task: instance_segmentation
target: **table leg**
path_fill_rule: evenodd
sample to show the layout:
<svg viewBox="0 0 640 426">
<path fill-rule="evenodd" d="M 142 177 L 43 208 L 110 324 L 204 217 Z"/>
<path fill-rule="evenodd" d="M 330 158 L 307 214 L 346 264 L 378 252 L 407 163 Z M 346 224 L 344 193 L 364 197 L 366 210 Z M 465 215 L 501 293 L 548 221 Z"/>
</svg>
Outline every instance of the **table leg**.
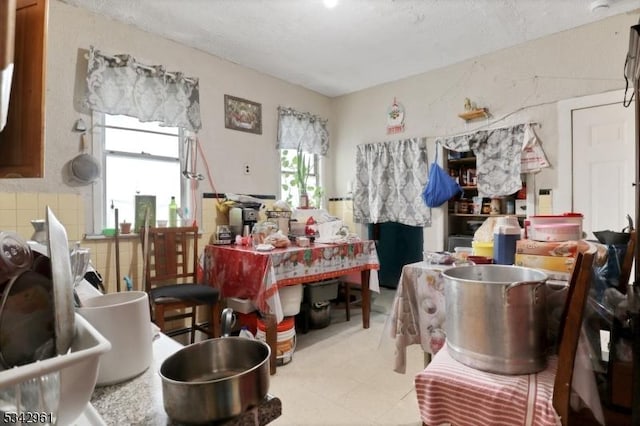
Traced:
<svg viewBox="0 0 640 426">
<path fill-rule="evenodd" d="M 362 312 L 363 328 L 368 329 L 370 325 L 370 318 L 371 300 L 369 283 L 370 273 L 370 269 L 366 269 L 361 271 L 361 281 L 362 303 Z"/>
<path fill-rule="evenodd" d="M 270 374 L 273 375 L 276 373 L 277 349 L 277 338 L 276 319 L 275 315 L 271 314 L 265 314 L 265 322 L 266 332 L 265 330 L 266 338 L 266 342 L 269 346 L 271 350 L 270 361 Z"/>
</svg>

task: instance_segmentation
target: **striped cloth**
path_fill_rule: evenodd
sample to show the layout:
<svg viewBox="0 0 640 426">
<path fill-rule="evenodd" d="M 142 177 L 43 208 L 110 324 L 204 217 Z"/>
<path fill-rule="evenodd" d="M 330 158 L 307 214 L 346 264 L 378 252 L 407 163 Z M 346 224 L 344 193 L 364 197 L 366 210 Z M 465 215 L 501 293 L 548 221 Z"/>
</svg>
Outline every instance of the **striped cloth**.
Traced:
<svg viewBox="0 0 640 426">
<path fill-rule="evenodd" d="M 557 363 L 557 357 L 550 357 L 546 369 L 536 374 L 522 375 L 503 375 L 484 372 L 467 366 L 453 359 L 446 348 L 437 353 L 427 367 L 415 376 L 415 385 L 421 418 L 425 425 L 434 426 L 449 423 L 458 426 L 468 426 L 472 425 L 483 426 L 509 426 L 520 425 L 553 426 L 560 425 L 560 420 L 552 405 L 553 386 Z"/>
</svg>

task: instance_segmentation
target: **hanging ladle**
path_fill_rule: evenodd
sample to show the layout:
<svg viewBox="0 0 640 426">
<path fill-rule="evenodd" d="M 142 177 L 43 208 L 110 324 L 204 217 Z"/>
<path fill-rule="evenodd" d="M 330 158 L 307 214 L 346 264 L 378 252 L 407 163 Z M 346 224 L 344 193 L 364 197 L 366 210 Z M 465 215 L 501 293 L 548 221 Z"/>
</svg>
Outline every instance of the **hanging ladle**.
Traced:
<svg viewBox="0 0 640 426">
<path fill-rule="evenodd" d="M 192 180 L 201 180 L 205 179 L 203 175 L 194 171 L 189 170 L 191 166 L 190 158 L 192 154 L 191 153 L 194 149 L 194 141 L 195 143 L 195 150 L 193 163 L 197 168 L 197 161 L 198 157 L 197 148 L 197 140 L 191 138 L 187 138 L 186 143 L 186 148 L 184 168 L 181 174 L 186 178 Z"/>
</svg>

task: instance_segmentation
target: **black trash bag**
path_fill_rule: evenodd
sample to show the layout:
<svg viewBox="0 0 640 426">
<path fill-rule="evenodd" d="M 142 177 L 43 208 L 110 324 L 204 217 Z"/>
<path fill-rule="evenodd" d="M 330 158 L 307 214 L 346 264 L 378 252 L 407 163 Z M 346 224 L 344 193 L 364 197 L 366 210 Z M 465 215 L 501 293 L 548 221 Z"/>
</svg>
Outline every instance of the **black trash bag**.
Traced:
<svg viewBox="0 0 640 426">
<path fill-rule="evenodd" d="M 594 231 L 593 233 L 600 243 L 607 246 L 607 262 L 603 265 L 595 269 L 595 276 L 592 296 L 596 298 L 600 303 L 603 299 L 604 291 L 608 288 L 619 288 L 620 284 L 619 279 L 622 263 L 625 257 L 627 247 L 630 237 L 630 231 L 634 229 L 631 217 L 627 215 L 629 225 L 620 232 L 612 231 L 608 230 L 604 231 Z"/>
</svg>

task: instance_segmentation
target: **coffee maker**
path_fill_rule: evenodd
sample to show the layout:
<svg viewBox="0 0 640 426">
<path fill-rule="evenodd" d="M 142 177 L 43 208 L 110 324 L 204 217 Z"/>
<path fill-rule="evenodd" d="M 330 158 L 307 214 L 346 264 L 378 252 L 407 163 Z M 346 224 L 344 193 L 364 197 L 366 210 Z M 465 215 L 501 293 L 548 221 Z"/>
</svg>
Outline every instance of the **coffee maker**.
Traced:
<svg viewBox="0 0 640 426">
<path fill-rule="evenodd" d="M 229 225 L 234 238 L 237 234 L 242 236 L 244 226 L 248 226 L 249 233 L 258 220 L 259 206 L 245 205 L 230 207 L 229 214 Z"/>
</svg>

